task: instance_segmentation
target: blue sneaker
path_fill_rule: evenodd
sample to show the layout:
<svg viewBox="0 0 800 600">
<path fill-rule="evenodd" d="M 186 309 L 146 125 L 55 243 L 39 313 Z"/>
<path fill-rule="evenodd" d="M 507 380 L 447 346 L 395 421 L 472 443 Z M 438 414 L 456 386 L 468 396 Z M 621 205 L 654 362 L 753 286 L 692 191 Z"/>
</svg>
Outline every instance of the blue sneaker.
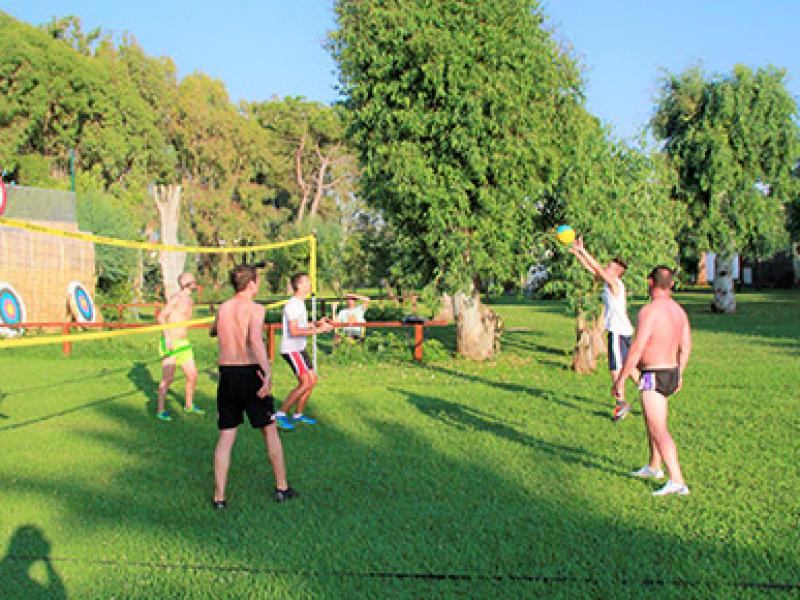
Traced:
<svg viewBox="0 0 800 600">
<path fill-rule="evenodd" d="M 172 419 L 168 412 L 165 410 L 166 411 L 159 412 L 156 414 L 156 418 L 163 421 L 171 421 Z"/>
<path fill-rule="evenodd" d="M 288 431 L 294 430 L 294 426 L 289 420 L 286 416 L 277 416 L 275 420 L 278 427 L 280 429 Z"/>
<path fill-rule="evenodd" d="M 292 417 L 292 423 L 302 423 L 310 425 L 314 425 L 318 422 L 314 419 L 302 414 L 301 415 Z"/>
<path fill-rule="evenodd" d="M 204 410 L 193 404 L 190 408 L 185 407 L 184 405 L 183 410 L 183 411 L 190 414 L 200 415 L 204 415 L 206 414 Z"/>
</svg>

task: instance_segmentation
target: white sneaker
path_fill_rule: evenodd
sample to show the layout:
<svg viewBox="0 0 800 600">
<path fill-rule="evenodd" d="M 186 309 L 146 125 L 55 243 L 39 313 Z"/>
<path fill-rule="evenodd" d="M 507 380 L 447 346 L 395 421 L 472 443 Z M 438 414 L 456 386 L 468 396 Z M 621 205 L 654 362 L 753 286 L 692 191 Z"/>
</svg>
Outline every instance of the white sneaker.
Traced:
<svg viewBox="0 0 800 600">
<path fill-rule="evenodd" d="M 638 470 L 631 472 L 630 476 L 634 477 L 643 478 L 650 478 L 661 479 L 664 477 L 664 473 L 662 469 L 654 470 L 648 465 L 646 465 Z"/>
<path fill-rule="evenodd" d="M 653 496 L 661 496 L 673 494 L 682 495 L 689 495 L 689 488 L 684 484 L 678 484 L 674 483 L 669 479 L 666 484 L 661 488 L 657 490 L 652 493 Z"/>
</svg>

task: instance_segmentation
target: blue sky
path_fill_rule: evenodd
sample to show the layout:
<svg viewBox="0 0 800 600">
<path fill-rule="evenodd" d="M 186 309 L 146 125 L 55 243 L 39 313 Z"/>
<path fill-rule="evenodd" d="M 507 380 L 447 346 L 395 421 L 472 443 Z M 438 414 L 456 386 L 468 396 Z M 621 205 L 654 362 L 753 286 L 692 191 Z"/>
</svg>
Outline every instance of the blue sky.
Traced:
<svg viewBox="0 0 800 600">
<path fill-rule="evenodd" d="M 787 69 L 789 90 L 800 97 L 800 0 L 542 0 L 544 10 L 559 39 L 571 45 L 585 70 L 588 109 L 612 126 L 619 136 L 633 136 L 646 123 L 651 113 L 662 68 L 677 71 L 699 63 L 712 72 L 730 72 L 735 62 L 756 66 L 771 63 Z M 273 96 L 298 95 L 325 102 L 335 101 L 336 66 L 322 46 L 327 32 L 334 27 L 332 0 L 231 0 L 224 2 L 174 0 L 119 3 L 112 0 L 5 0 L 0 8 L 18 19 L 37 24 L 50 20 L 50 16 L 74 14 L 82 18 L 85 30 L 98 26 L 116 33 L 131 32 L 149 54 L 172 56 L 181 77 L 198 69 L 224 81 L 232 99 L 262 100 Z"/>
</svg>

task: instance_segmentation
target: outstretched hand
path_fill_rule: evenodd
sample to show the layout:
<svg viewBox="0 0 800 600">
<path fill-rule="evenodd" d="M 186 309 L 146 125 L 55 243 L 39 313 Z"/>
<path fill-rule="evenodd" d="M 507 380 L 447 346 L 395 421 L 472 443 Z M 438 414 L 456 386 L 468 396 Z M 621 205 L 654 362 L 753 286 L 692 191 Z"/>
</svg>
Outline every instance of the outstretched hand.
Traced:
<svg viewBox="0 0 800 600">
<path fill-rule="evenodd" d="M 256 395 L 260 398 L 264 398 L 271 394 L 271 389 L 272 384 L 271 380 L 271 376 L 265 374 L 260 370 L 258 370 L 257 373 L 262 382 L 261 388 L 257 391 Z"/>
</svg>

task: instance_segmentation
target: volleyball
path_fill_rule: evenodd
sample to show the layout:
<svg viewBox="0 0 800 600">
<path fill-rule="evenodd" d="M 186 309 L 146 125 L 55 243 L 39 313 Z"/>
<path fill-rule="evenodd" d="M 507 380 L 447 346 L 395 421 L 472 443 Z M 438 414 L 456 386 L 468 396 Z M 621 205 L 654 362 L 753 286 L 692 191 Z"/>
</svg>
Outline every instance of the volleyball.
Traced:
<svg viewBox="0 0 800 600">
<path fill-rule="evenodd" d="M 556 231 L 556 237 L 562 244 L 567 245 L 571 244 L 575 239 L 576 235 L 574 230 L 568 225 L 560 225 Z"/>
</svg>

